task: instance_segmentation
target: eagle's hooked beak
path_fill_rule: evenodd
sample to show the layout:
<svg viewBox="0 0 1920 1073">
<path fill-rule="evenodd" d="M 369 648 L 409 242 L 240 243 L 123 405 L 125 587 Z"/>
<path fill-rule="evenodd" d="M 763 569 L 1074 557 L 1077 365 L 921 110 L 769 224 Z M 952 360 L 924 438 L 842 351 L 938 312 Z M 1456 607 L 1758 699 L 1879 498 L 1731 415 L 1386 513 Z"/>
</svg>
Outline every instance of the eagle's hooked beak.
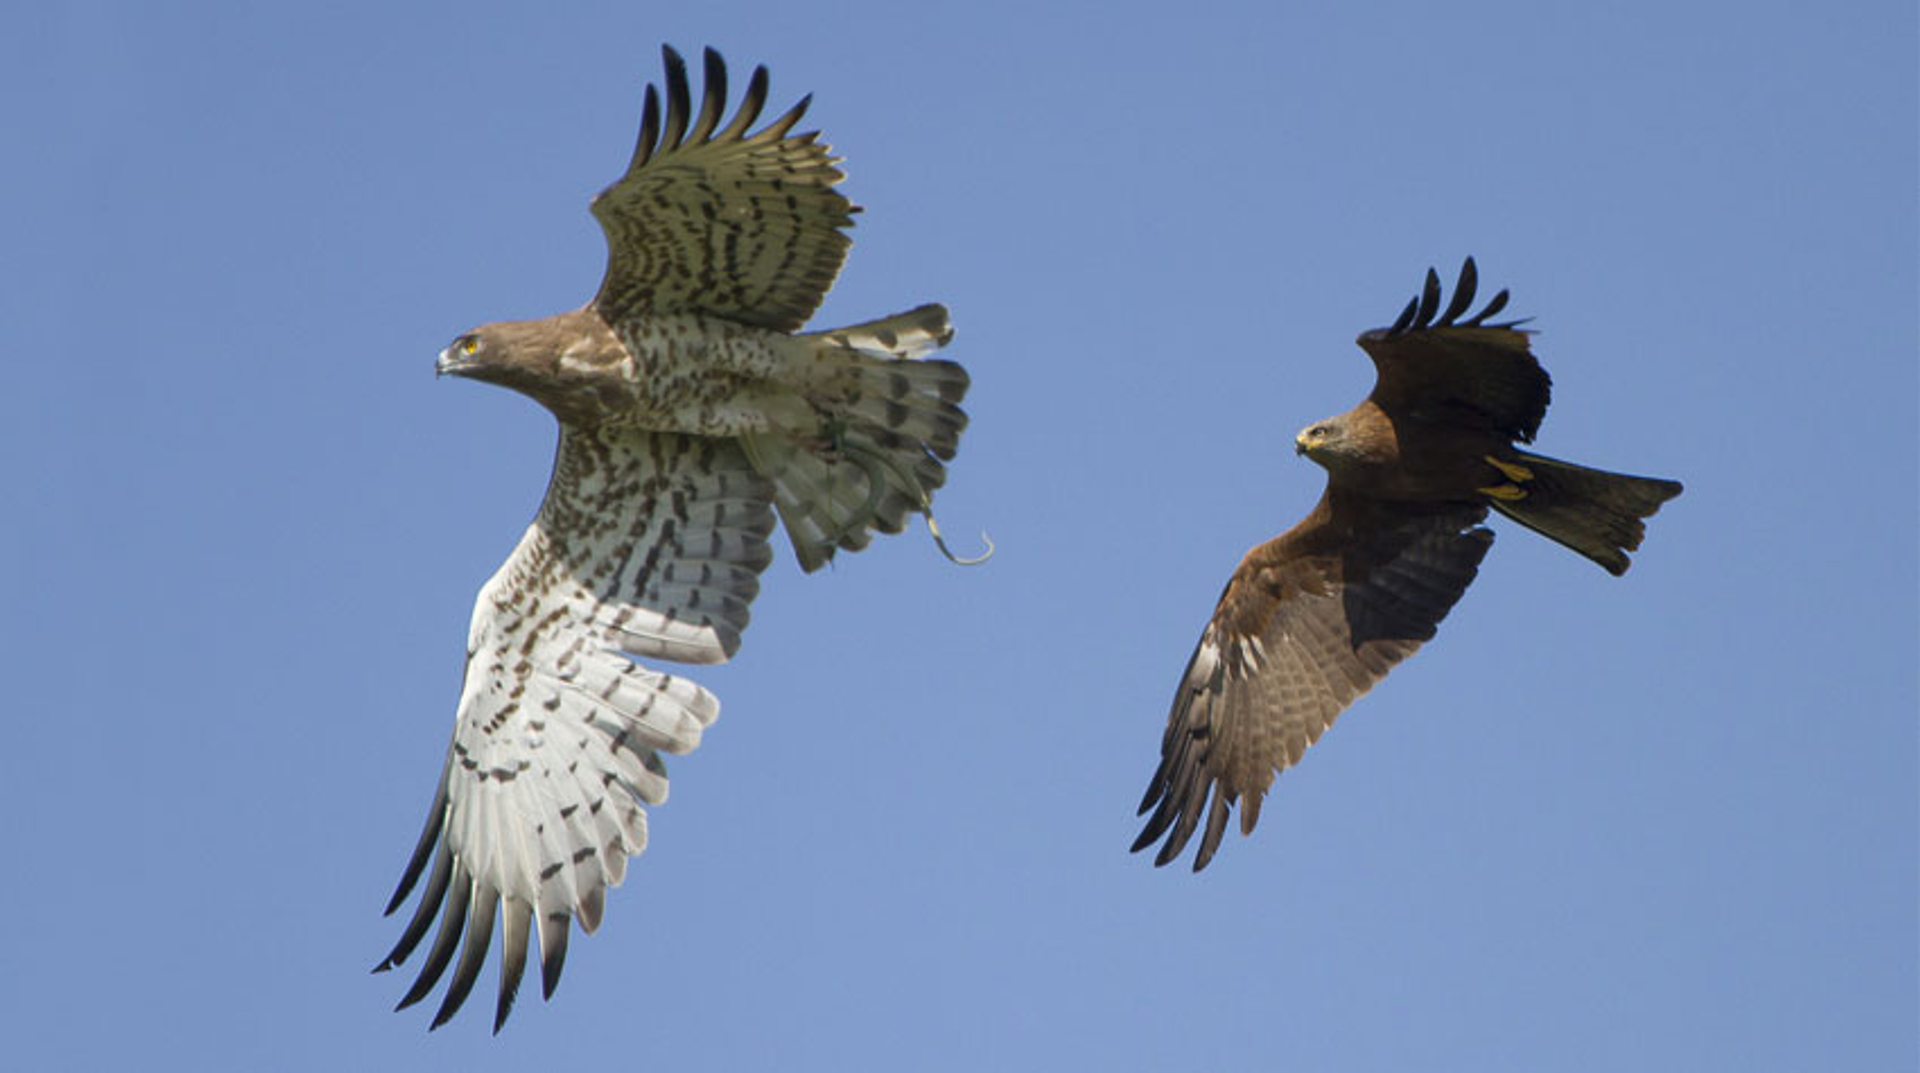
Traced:
<svg viewBox="0 0 1920 1073">
<path fill-rule="evenodd" d="M 1305 456 L 1308 452 L 1308 443 L 1306 433 L 1303 431 L 1296 435 L 1295 441 L 1296 447 L 1296 456 Z"/>
<path fill-rule="evenodd" d="M 448 347 L 439 352 L 435 365 L 436 377 L 450 375 L 464 375 L 473 362 L 461 354 L 456 344 Z"/>
</svg>

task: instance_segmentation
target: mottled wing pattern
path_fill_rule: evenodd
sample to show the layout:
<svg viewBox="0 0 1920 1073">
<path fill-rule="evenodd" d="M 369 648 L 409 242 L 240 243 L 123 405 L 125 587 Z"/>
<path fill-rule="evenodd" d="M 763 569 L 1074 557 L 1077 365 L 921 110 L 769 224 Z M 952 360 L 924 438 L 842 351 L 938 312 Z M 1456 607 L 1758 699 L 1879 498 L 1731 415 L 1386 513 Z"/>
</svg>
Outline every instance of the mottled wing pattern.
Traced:
<svg viewBox="0 0 1920 1073">
<path fill-rule="evenodd" d="M 387 912 L 393 913 L 432 865 L 418 909 L 380 970 L 397 966 L 415 949 L 438 914 L 441 922 L 418 979 L 399 1006 L 410 1006 L 430 992 L 458 951 L 459 959 L 433 1026 L 457 1012 L 483 967 L 496 914 L 502 917 L 503 954 L 495 1030 L 505 1021 L 524 970 L 530 934 L 538 934 L 545 994 L 557 985 L 572 918 L 590 933 L 600 921 L 605 890 L 622 882 L 628 856 L 640 853 L 648 838 L 644 805 L 665 801 L 668 783 L 660 753 L 688 753 L 719 710 L 715 697 L 689 679 L 650 670 L 628 655 L 704 664 L 724 661 L 736 651 L 770 554 L 771 490 L 734 441 L 680 435 L 563 428 L 552 481 L 538 515 L 515 550 L 480 594 L 471 624 L 467 667 L 452 745 L 424 832 Z"/>
<path fill-rule="evenodd" d="M 1550 401 L 1550 378 L 1529 350 L 1529 333 L 1517 327 L 1525 321 L 1489 322 L 1507 303 L 1509 293 L 1502 289 L 1479 313 L 1461 321 L 1474 301 L 1478 274 L 1472 257 L 1464 262 L 1451 302 L 1442 310 L 1439 276 L 1430 268 L 1421 295 L 1412 300 L 1392 326 L 1363 333 L 1356 341 L 1373 358 L 1378 377 L 1371 398 L 1391 418 L 1407 417 L 1493 431 L 1509 439 L 1532 442 Z"/>
<path fill-rule="evenodd" d="M 832 186 L 844 177 L 815 132 L 788 136 L 810 102 L 810 96 L 757 132 L 746 133 L 765 105 L 768 89 L 767 69 L 756 67 L 738 112 L 725 128 L 716 130 L 726 106 L 726 71 L 717 52 L 705 52 L 705 92 L 698 115 L 693 117 L 685 64 L 674 50 L 665 47 L 665 115 L 654 87 L 647 88 L 638 143 L 627 174 L 595 197 L 591 207 L 608 238 L 609 266 L 593 305 L 615 326 L 636 317 L 669 312 L 702 312 L 773 330 L 794 332 L 814 313 L 837 275 L 851 242 L 843 232 L 856 209 Z"/>
<path fill-rule="evenodd" d="M 1277 772 L 1295 764 L 1343 710 L 1427 640 L 1469 584 L 1494 537 L 1481 527 L 1486 508 L 1450 506 L 1423 513 L 1394 513 L 1402 508 L 1337 502 L 1330 493 L 1299 526 L 1250 552 L 1235 572 L 1194 652 L 1176 694 L 1162 746 L 1162 757 L 1139 810 L 1153 813 L 1132 848 L 1138 852 L 1165 836 L 1154 863 L 1163 866 L 1177 857 L 1206 817 L 1193 869 L 1204 869 L 1217 849 L 1233 805 L 1241 801 L 1241 830 L 1252 833 L 1263 796 Z"/>
</svg>

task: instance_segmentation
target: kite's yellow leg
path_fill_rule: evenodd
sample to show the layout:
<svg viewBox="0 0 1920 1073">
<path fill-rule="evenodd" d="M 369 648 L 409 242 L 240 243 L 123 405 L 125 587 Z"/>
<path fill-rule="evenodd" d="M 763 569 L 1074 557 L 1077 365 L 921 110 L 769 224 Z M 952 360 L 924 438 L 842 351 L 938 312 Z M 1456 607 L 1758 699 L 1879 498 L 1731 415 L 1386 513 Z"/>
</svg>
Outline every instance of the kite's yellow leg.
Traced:
<svg viewBox="0 0 1920 1073">
<path fill-rule="evenodd" d="M 1531 469 L 1521 464 L 1504 462 L 1488 454 L 1484 459 L 1513 482 L 1525 482 L 1530 480 L 1534 477 Z"/>
<path fill-rule="evenodd" d="M 1488 487 L 1483 487 L 1476 490 L 1494 499 L 1511 502 L 1526 498 L 1528 492 L 1518 485 L 1534 478 L 1531 469 L 1521 464 L 1504 462 L 1491 455 L 1483 455 L 1484 460 L 1508 478 L 1510 482 Z"/>
</svg>

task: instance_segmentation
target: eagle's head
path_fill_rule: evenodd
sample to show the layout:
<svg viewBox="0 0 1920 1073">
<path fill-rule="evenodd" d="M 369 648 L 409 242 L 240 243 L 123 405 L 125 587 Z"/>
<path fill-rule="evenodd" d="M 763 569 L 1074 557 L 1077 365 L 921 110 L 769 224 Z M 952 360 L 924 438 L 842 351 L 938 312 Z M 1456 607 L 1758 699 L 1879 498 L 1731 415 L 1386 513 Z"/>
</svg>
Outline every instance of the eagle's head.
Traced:
<svg viewBox="0 0 1920 1073">
<path fill-rule="evenodd" d="M 499 322 L 483 325 L 457 337 L 437 356 L 436 373 L 485 381 L 516 390 L 540 403 L 563 419 L 589 419 L 619 401 L 626 378 L 621 367 L 628 354 L 599 318 L 578 311 L 538 320 Z"/>
</svg>

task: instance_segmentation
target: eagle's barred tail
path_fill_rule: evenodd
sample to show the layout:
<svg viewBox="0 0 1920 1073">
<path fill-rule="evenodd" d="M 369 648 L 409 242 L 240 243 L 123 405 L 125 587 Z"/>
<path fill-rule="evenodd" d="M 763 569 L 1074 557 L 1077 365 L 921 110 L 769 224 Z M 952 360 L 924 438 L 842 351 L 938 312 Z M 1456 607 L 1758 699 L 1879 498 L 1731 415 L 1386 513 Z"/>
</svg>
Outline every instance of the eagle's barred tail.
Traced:
<svg viewBox="0 0 1920 1073">
<path fill-rule="evenodd" d="M 968 417 L 959 406 L 969 386 L 969 376 L 958 363 L 923 358 L 953 338 L 945 307 L 930 305 L 859 325 L 798 336 L 810 351 L 809 388 L 827 414 L 818 444 L 775 435 L 749 436 L 747 450 L 774 485 L 776 505 L 803 569 L 810 572 L 830 561 L 837 547 L 855 552 L 869 544 L 871 531 L 900 533 L 911 513 L 929 514 L 933 493 L 946 482 L 946 463 L 954 457 Z"/>
<path fill-rule="evenodd" d="M 814 344 L 817 352 L 852 350 L 876 357 L 909 360 L 919 359 L 946 345 L 955 335 L 946 308 L 936 303 L 929 303 L 906 312 L 851 326 L 800 335 L 800 339 Z M 965 382 L 963 373 L 959 388 L 964 394 Z"/>
<path fill-rule="evenodd" d="M 1624 573 L 1631 564 L 1627 552 L 1637 549 L 1645 533 L 1644 519 L 1653 515 L 1664 502 L 1680 494 L 1683 486 L 1676 481 L 1619 474 L 1593 469 L 1522 451 L 1515 452 L 1523 476 L 1514 485 L 1521 494 L 1514 499 L 1496 495 L 1488 501 L 1497 512 L 1591 559 L 1616 576 Z"/>
</svg>

